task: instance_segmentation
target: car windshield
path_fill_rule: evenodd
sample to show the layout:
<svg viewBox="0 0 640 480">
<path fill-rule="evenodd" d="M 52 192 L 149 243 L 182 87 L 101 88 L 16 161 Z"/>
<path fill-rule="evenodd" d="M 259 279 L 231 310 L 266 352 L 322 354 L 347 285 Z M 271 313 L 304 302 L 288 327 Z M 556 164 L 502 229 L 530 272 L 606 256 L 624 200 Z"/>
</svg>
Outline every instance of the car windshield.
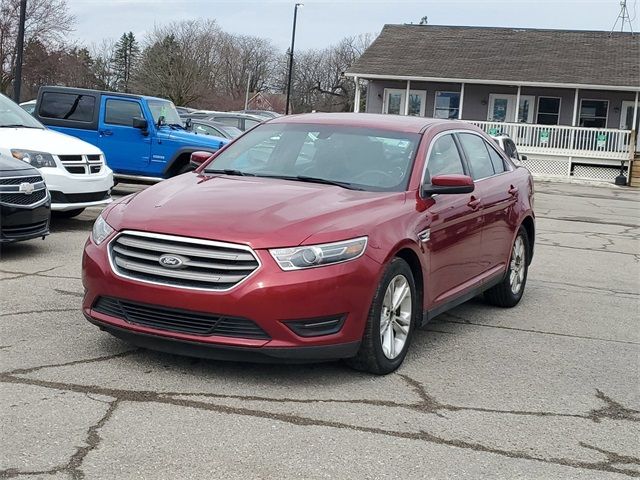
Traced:
<svg viewBox="0 0 640 480">
<path fill-rule="evenodd" d="M 220 172 L 235 175 L 245 175 L 284 178 L 290 180 L 334 184 L 346 188 L 370 191 L 404 191 L 407 186 L 420 136 L 415 134 L 338 125 L 294 124 L 276 123 L 261 125 L 246 134 L 219 154 L 205 169 L 206 173 Z"/>
<path fill-rule="evenodd" d="M 39 123 L 36 119 L 11 100 L 0 93 L 0 128 L 15 127 L 33 128 L 44 129 L 44 126 Z"/>
<path fill-rule="evenodd" d="M 183 125 L 183 121 L 179 115 L 174 104 L 167 100 L 152 99 L 154 100 L 148 100 L 148 104 L 155 124 L 158 124 L 160 117 L 164 117 L 164 123 L 168 125 Z"/>
</svg>

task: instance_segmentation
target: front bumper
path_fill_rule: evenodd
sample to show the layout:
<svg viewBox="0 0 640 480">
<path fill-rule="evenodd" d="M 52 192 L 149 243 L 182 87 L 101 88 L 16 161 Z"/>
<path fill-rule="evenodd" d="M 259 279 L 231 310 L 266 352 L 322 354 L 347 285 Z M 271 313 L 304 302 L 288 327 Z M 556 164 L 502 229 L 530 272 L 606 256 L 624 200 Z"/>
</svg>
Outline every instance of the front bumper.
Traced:
<svg viewBox="0 0 640 480">
<path fill-rule="evenodd" d="M 106 242 L 98 247 L 89 240 L 86 245 L 83 260 L 83 283 L 86 291 L 83 301 L 83 312 L 88 320 L 116 336 L 143 347 L 199 357 L 254 361 L 262 359 L 279 360 L 288 359 L 297 362 L 354 357 L 360 344 L 373 296 L 382 271 L 382 266 L 366 255 L 350 262 L 313 269 L 283 272 L 266 250 L 255 250 L 262 265 L 248 280 L 225 292 L 187 290 L 176 287 L 146 283 L 116 276 L 109 265 Z M 110 297 L 138 303 L 195 312 L 246 318 L 252 321 L 269 335 L 264 339 L 209 335 L 198 335 L 172 331 L 131 323 L 127 320 L 96 311 L 93 306 L 100 297 Z M 315 336 L 299 336 L 287 325 L 288 321 L 323 318 L 338 315 L 345 316 L 341 329 L 335 333 Z"/>
<path fill-rule="evenodd" d="M 62 167 L 58 168 L 43 168 L 39 169 L 52 196 L 52 202 L 51 209 L 55 211 L 62 211 L 108 205 L 112 200 L 109 194 L 114 185 L 113 172 L 105 165 L 100 173 L 83 175 L 71 174 Z"/>
<path fill-rule="evenodd" d="M 49 234 L 50 208 L 50 201 L 47 196 L 47 200 L 37 205 L 29 207 L 25 206 L 12 206 L 0 204 L 0 243 L 7 243 L 20 241 L 43 237 Z"/>
</svg>

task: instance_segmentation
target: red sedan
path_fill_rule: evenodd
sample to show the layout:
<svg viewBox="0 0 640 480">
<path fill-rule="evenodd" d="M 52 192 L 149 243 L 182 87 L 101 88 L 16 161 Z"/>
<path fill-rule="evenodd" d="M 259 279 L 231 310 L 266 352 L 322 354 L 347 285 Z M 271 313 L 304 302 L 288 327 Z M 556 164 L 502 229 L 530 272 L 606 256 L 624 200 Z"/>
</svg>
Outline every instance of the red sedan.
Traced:
<svg viewBox="0 0 640 480">
<path fill-rule="evenodd" d="M 102 329 L 139 346 L 187 355 L 238 360 L 283 360 L 296 362 L 343 358 L 356 368 L 379 374 L 393 372 L 403 361 L 415 330 L 441 313 L 482 293 L 490 304 L 513 308 L 523 295 L 534 242 L 533 181 L 527 169 L 516 167 L 485 133 L 466 123 L 446 120 L 365 114 L 313 114 L 275 118 L 255 128 L 210 157 L 194 154 L 192 161 L 201 164 L 197 169 L 121 199 L 105 209 L 96 222 L 83 256 L 84 315 Z"/>
</svg>

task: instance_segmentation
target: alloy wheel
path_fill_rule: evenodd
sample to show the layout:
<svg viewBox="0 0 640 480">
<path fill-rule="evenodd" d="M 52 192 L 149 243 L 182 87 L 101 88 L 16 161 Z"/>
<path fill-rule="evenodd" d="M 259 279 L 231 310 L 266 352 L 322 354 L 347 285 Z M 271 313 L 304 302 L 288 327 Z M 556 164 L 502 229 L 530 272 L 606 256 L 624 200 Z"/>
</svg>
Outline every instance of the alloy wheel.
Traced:
<svg viewBox="0 0 640 480">
<path fill-rule="evenodd" d="M 380 324 L 380 337 L 383 353 L 388 359 L 392 360 L 398 357 L 403 351 L 407 341 L 410 329 L 412 316 L 412 303 L 411 288 L 407 279 L 404 275 L 397 275 L 391 281 L 387 287 L 384 297 L 381 311 Z"/>
<path fill-rule="evenodd" d="M 519 234 L 515 241 L 510 265 L 509 280 L 512 293 L 518 295 L 524 283 L 526 264 L 525 266 L 526 261 L 525 244 L 521 236 Z"/>
</svg>

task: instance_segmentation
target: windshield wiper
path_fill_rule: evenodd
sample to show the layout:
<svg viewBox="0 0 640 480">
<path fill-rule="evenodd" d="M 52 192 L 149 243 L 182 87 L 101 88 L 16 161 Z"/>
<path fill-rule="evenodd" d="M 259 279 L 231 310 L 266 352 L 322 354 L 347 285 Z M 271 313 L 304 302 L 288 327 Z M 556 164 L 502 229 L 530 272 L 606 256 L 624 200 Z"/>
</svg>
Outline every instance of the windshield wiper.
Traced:
<svg viewBox="0 0 640 480">
<path fill-rule="evenodd" d="M 362 191 L 365 189 L 355 186 L 351 183 L 347 182 L 336 181 L 323 178 L 300 175 L 296 176 L 286 176 L 268 175 L 269 178 L 279 178 L 287 180 L 299 181 L 312 183 L 316 183 L 337 186 L 348 189 L 353 190 L 358 190 Z"/>
<path fill-rule="evenodd" d="M 6 125 L 0 125 L 0 128 L 24 128 L 39 129 L 40 127 L 31 126 L 20 124 L 10 124 Z"/>
<path fill-rule="evenodd" d="M 229 175 L 242 176 L 256 176 L 255 174 L 241 171 L 240 170 L 232 169 L 206 169 L 205 168 L 204 173 L 217 173 Z"/>
</svg>

